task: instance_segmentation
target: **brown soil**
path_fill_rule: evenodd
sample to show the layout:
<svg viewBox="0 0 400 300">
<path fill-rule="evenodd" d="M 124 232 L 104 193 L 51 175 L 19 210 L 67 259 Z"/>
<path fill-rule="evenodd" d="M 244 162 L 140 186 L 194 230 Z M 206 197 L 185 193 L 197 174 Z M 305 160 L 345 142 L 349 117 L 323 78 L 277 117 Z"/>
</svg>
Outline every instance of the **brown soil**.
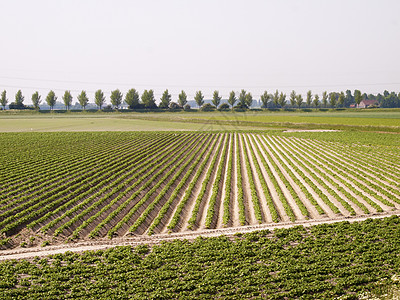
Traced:
<svg viewBox="0 0 400 300">
<path fill-rule="evenodd" d="M 269 141 L 265 139 L 266 143 L 271 147 L 272 151 L 271 151 L 271 155 L 280 170 L 285 177 L 289 182 L 300 199 L 307 209 L 309 213 L 311 218 L 316 219 L 321 218 L 321 216 L 316 209 L 307 199 L 303 192 L 300 188 L 282 166 L 280 162 L 274 156 L 278 156 L 286 165 L 291 171 L 294 174 L 298 174 L 292 169 L 290 164 L 288 164 L 286 160 L 277 152 L 273 145 Z"/>
<path fill-rule="evenodd" d="M 193 191 L 192 196 L 189 200 L 186 206 L 182 211 L 181 215 L 181 219 L 178 225 L 174 230 L 175 231 L 186 231 L 187 229 L 188 222 L 191 217 L 192 212 L 194 208 L 197 197 L 199 194 L 201 190 L 202 184 L 209 169 L 212 161 L 212 159 L 216 154 L 217 156 L 216 150 L 217 152 L 218 144 L 223 140 L 223 136 L 221 135 L 218 139 L 217 143 L 216 143 L 208 162 L 207 163 L 203 171 L 203 173 L 198 180 L 198 182 L 196 186 Z"/>
<path fill-rule="evenodd" d="M 299 208 L 295 202 L 289 191 L 286 186 L 279 177 L 278 173 L 278 170 L 276 170 L 268 159 L 267 156 L 264 156 L 265 160 L 266 160 L 269 167 L 284 195 L 295 216 L 296 220 L 301 220 L 305 219 Z M 265 142 L 265 140 L 261 140 L 261 142 L 264 146 L 271 157 L 274 159 L 274 158 L 271 152 Z"/>
<path fill-rule="evenodd" d="M 222 144 L 219 155 L 213 167 L 212 173 L 206 189 L 205 198 L 202 199 L 198 213 L 196 222 L 194 226 L 193 225 L 193 229 L 197 229 L 201 230 L 205 229 L 205 224 L 207 213 L 209 206 L 209 202 L 212 195 L 212 188 L 214 184 L 216 178 L 218 166 L 223 158 L 224 150 L 224 145 L 226 141 L 229 137 L 226 133 L 224 137 L 224 138 L 221 142 Z M 221 193 L 221 183 L 219 183 L 219 196 Z M 217 195 L 217 201 L 215 202 L 220 202 L 220 197 L 219 199 Z M 219 210 L 215 210 L 216 213 Z"/>
<path fill-rule="evenodd" d="M 291 145 L 295 148 L 292 148 L 297 154 L 300 157 L 305 161 L 308 161 L 309 165 L 315 170 L 322 174 L 324 174 L 327 172 L 313 162 L 312 161 L 309 154 L 297 148 L 298 146 L 296 142 L 292 139 L 290 139 L 290 142 L 294 144 Z M 330 183 L 326 181 L 326 185 L 330 187 L 333 190 L 343 199 L 353 208 L 357 215 L 362 215 L 363 211 L 342 193 L 336 189 L 337 188 Z M 336 178 L 328 174 L 325 174 L 330 178 L 336 183 L 345 188 Z M 347 190 L 348 192 L 348 189 L 344 189 Z M 359 200 L 359 196 L 358 199 L 356 198 L 358 200 Z"/>
<path fill-rule="evenodd" d="M 257 151 L 255 151 L 256 158 L 259 165 L 264 178 L 270 192 L 271 197 L 273 202 L 281 221 L 285 222 L 289 222 L 291 220 L 290 219 L 287 215 L 282 203 L 279 198 L 278 194 L 273 184 L 271 179 L 268 174 L 265 168 Z M 268 160 L 267 156 L 264 153 L 259 141 L 256 138 L 256 145 L 261 152 L 262 156 L 267 162 Z"/>
<path fill-rule="evenodd" d="M 319 196 L 302 177 L 299 173 L 295 172 L 293 168 L 291 168 L 291 169 L 300 182 L 303 184 L 320 206 L 326 213 L 328 217 L 332 218 L 337 217 L 335 213 L 331 210 L 329 206 L 323 202 L 323 201 Z M 286 156 L 286 159 L 283 161 L 289 162 L 288 164 L 289 168 L 291 163 L 292 164 L 302 171 L 304 175 L 308 177 L 314 184 L 314 185 L 326 195 L 327 195 L 329 199 L 329 195 L 326 190 L 319 185 L 319 183 L 314 180 L 309 173 L 308 173 L 301 167 L 292 159 L 291 160 L 290 156 Z M 286 150 L 280 143 L 276 140 L 270 137 L 269 141 L 278 149 L 283 152 L 287 151 Z M 335 204 L 335 203 L 331 201 L 335 200 L 330 198 L 331 202 Z"/>
<path fill-rule="evenodd" d="M 152 235 L 154 236 L 138 236 L 130 238 L 118 238 L 110 240 L 104 239 L 100 239 L 92 241 L 83 241 L 75 243 L 65 244 L 52 244 L 46 247 L 19 248 L 8 250 L 4 250 L 0 251 L 0 261 L 12 259 L 27 259 L 39 256 L 40 257 L 61 253 L 69 251 L 75 252 L 92 251 L 110 248 L 117 246 L 135 246 L 143 244 L 153 245 L 168 241 L 172 241 L 176 239 L 184 239 L 193 240 L 199 236 L 206 237 L 213 237 L 221 235 L 231 236 L 237 233 L 245 233 L 260 230 L 282 228 L 288 228 L 299 225 L 308 226 L 328 223 L 327 224 L 344 221 L 354 222 L 361 221 L 371 218 L 383 218 L 392 215 L 400 215 L 400 210 L 366 216 L 358 216 L 353 218 L 341 217 L 325 220 L 324 221 L 318 220 L 296 221 L 296 222 L 273 224 L 266 224 L 251 226 L 234 227 L 223 229 L 215 229 L 192 232 Z"/>
<path fill-rule="evenodd" d="M 269 223 L 273 222 L 270 210 L 268 209 L 267 202 L 261 183 L 260 179 L 258 176 L 255 165 L 256 163 L 259 164 L 258 161 L 253 161 L 250 150 L 251 146 L 255 154 L 257 159 L 257 154 L 251 141 L 250 139 L 250 146 L 246 139 L 244 139 L 245 145 L 253 175 L 253 177 L 258 197 L 257 201 L 259 202 L 263 218 L 263 222 Z"/>
<path fill-rule="evenodd" d="M 244 146 L 242 142 L 242 139 L 240 135 L 238 135 L 238 140 L 239 144 L 238 145 L 239 149 L 240 161 L 242 177 L 243 191 L 243 200 L 245 208 L 245 212 L 246 222 L 251 225 L 259 224 L 258 223 L 256 219 L 253 204 L 251 200 L 251 196 L 249 180 L 246 167 L 244 155 Z"/>
<path fill-rule="evenodd" d="M 230 202 L 230 225 L 234 227 L 239 226 L 240 226 L 239 211 L 239 205 L 237 195 L 238 197 L 237 178 L 237 170 L 236 163 L 237 159 L 236 152 L 236 141 L 238 137 L 235 133 L 232 140 L 232 147 L 234 147 L 233 152 L 233 162 L 232 169 L 233 174 L 232 177 L 232 192 L 231 194 L 233 195 Z"/>
</svg>

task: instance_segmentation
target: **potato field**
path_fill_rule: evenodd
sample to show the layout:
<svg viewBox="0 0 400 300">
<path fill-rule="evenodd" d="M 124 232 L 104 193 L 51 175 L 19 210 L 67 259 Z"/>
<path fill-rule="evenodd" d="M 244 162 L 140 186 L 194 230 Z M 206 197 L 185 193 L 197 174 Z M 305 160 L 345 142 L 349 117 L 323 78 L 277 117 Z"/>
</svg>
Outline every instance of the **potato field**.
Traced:
<svg viewBox="0 0 400 300">
<path fill-rule="evenodd" d="M 153 132 L 17 133 L 0 135 L 2 144 L 0 172 L 0 231 L 4 239 L 27 229 L 57 238 L 73 240 L 132 235 L 148 235 L 164 233 L 193 231 L 260 224 L 303 221 L 308 219 L 323 220 L 361 215 L 382 214 L 400 209 L 400 170 L 398 164 L 400 153 L 393 147 L 373 147 L 361 144 L 351 145 L 345 143 L 285 135 L 278 132 L 222 132 L 218 133 L 196 132 Z"/>
</svg>

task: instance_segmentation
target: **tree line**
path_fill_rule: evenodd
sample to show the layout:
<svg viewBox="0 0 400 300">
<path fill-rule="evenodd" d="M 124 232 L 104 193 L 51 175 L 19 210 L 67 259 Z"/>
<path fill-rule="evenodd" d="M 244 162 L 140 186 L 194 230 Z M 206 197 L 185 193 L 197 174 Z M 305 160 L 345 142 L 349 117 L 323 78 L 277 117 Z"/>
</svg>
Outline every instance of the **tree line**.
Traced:
<svg viewBox="0 0 400 300">
<path fill-rule="evenodd" d="M 339 92 L 330 92 L 324 91 L 320 97 L 318 94 L 313 94 L 311 90 L 307 92 L 304 99 L 302 94 L 298 94 L 293 89 L 288 98 L 286 94 L 277 90 L 271 94 L 267 90 L 260 96 L 259 103 L 262 108 L 333 108 L 350 107 L 352 104 L 359 105 L 362 100 L 376 100 L 380 107 L 400 107 L 400 93 L 390 92 L 385 90 L 383 94 L 362 94 L 361 91 L 356 89 L 353 95 L 350 90 Z M 187 94 L 182 90 L 179 94 L 176 102 L 172 102 L 172 97 L 167 88 L 163 93 L 160 99 L 160 103 L 157 105 L 153 90 L 144 90 L 141 97 L 136 89 L 130 89 L 125 95 L 118 89 L 112 91 L 110 96 L 111 108 L 119 109 L 124 102 L 128 105 L 129 109 L 190 109 Z M 203 93 L 197 90 L 193 99 L 201 110 L 226 109 L 247 109 L 252 106 L 254 100 L 252 94 L 243 89 L 237 96 L 235 91 L 231 91 L 225 102 L 221 104 L 222 100 L 218 90 L 214 90 L 211 103 L 205 103 Z M 23 104 L 25 98 L 19 89 L 15 95 L 15 101 L 9 104 L 9 109 L 23 109 L 28 107 Z M 103 91 L 100 89 L 95 92 L 94 98 L 94 102 L 100 110 L 106 105 L 106 98 Z M 52 89 L 47 95 L 44 102 L 53 110 L 58 98 Z M 72 105 L 73 97 L 70 91 L 66 90 L 62 97 L 62 101 L 68 111 Z M 89 102 L 89 99 L 85 90 L 82 90 L 77 99 L 84 111 Z M 41 95 L 36 91 L 31 97 L 33 108 L 38 110 L 42 100 Z M 0 99 L 0 104 L 4 110 L 8 102 L 7 93 L 5 89 L 1 94 Z"/>
</svg>

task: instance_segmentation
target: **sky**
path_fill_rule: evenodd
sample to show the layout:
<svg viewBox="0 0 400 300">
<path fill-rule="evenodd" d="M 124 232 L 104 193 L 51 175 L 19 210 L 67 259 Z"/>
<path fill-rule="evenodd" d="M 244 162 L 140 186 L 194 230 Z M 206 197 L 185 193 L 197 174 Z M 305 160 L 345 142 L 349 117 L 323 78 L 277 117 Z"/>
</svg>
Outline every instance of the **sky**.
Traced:
<svg viewBox="0 0 400 300">
<path fill-rule="evenodd" d="M 270 94 L 277 89 L 289 94 L 291 90 L 304 94 L 309 90 L 316 93 L 359 89 L 363 92 L 376 94 L 385 90 L 400 92 L 400 0 L 211 0 L 195 1 L 191 0 L 147 1 L 123 0 L 60 0 L 56 1 L 0 0 L 0 90 L 6 90 L 10 102 L 14 100 L 14 93 L 20 88 L 25 96 L 25 104 L 29 104 L 33 92 L 37 90 L 44 98 L 51 89 L 55 91 L 60 100 L 65 90 L 71 90 L 74 97 L 73 104 L 81 90 L 86 90 L 92 103 L 95 90 L 101 89 L 106 93 L 108 103 L 111 90 L 119 88 L 124 95 L 130 88 L 135 88 L 141 94 L 144 89 L 153 89 L 158 100 L 164 90 L 168 88 L 174 102 L 181 90 L 185 90 L 189 99 L 193 99 L 195 92 L 201 90 L 207 99 L 211 98 L 214 90 L 218 90 L 223 98 L 227 98 L 230 91 L 248 90 L 256 100 L 266 89 Z"/>
</svg>

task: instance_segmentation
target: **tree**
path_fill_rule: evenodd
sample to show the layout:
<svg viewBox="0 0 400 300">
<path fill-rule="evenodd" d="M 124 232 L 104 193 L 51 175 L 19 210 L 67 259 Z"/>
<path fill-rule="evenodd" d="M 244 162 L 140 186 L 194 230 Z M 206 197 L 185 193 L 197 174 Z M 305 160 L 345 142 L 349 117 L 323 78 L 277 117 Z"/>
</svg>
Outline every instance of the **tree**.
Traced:
<svg viewBox="0 0 400 300">
<path fill-rule="evenodd" d="M 382 94 L 378 93 L 377 97 L 376 98 L 382 108 L 382 104 L 384 100 L 384 98 Z M 398 98 L 400 99 L 400 92 Z"/>
<path fill-rule="evenodd" d="M 313 95 L 312 97 L 312 92 L 310 89 L 307 93 L 306 101 L 306 105 L 308 108 L 311 107 L 312 99 Z"/>
<path fill-rule="evenodd" d="M 171 96 L 168 92 L 168 89 L 166 89 L 163 93 L 161 98 L 161 102 L 159 106 L 161 108 L 169 108 L 169 107 L 171 100 Z"/>
<path fill-rule="evenodd" d="M 286 106 L 286 93 L 285 95 L 282 91 L 279 96 L 279 105 L 282 109 L 283 108 Z"/>
<path fill-rule="evenodd" d="M 296 97 L 296 103 L 299 109 L 300 109 L 301 106 L 303 102 L 303 98 L 301 94 L 298 94 Z"/>
<path fill-rule="evenodd" d="M 384 97 L 383 98 L 380 103 L 380 107 L 387 108 L 391 108 L 400 107 L 400 100 L 398 96 L 395 92 L 391 92 L 391 93 Z M 385 94 L 387 94 L 386 92 Z"/>
<path fill-rule="evenodd" d="M 213 94 L 213 97 L 212 102 L 215 107 L 218 108 L 219 105 L 221 101 L 222 97 L 218 95 L 220 94 L 219 93 L 216 89 Z"/>
<path fill-rule="evenodd" d="M 228 99 L 229 106 L 230 104 L 232 109 L 237 100 L 235 94 L 235 92 L 233 91 L 231 91 Z"/>
<path fill-rule="evenodd" d="M 95 92 L 95 104 L 99 107 L 100 111 L 105 102 L 105 97 L 103 92 L 100 89 Z"/>
<path fill-rule="evenodd" d="M 325 109 L 327 107 L 327 103 L 328 97 L 327 91 L 324 91 L 322 94 L 322 105 Z"/>
<path fill-rule="evenodd" d="M 113 91 L 112 90 L 110 98 L 111 100 L 111 104 L 117 109 L 118 109 L 122 102 L 123 94 L 119 91 L 121 90 L 117 89 Z"/>
<path fill-rule="evenodd" d="M 368 100 L 369 99 L 367 94 L 365 93 L 363 93 L 362 96 L 362 100 Z"/>
<path fill-rule="evenodd" d="M 252 106 L 253 98 L 251 93 L 249 92 L 250 93 L 246 93 L 245 102 L 247 107 L 250 108 Z"/>
<path fill-rule="evenodd" d="M 70 92 L 70 91 L 66 90 L 62 98 L 65 106 L 67 111 L 68 110 L 69 110 L 70 105 L 71 107 L 73 97 L 72 96 Z"/>
<path fill-rule="evenodd" d="M 320 104 L 319 99 L 319 95 L 317 94 L 315 94 L 313 102 L 314 107 L 317 108 Z"/>
<path fill-rule="evenodd" d="M 345 95 L 343 91 L 341 92 L 340 93 L 338 99 L 338 105 L 339 107 L 343 107 L 344 105 L 345 99 Z"/>
<path fill-rule="evenodd" d="M 269 102 L 271 98 L 271 95 L 267 93 L 269 92 L 265 91 L 264 92 L 261 96 L 262 107 L 267 108 Z"/>
<path fill-rule="evenodd" d="M 0 103 L 3 107 L 4 111 L 5 109 L 5 108 L 8 102 L 8 100 L 6 96 L 6 90 L 4 90 L 1 94 Z"/>
<path fill-rule="evenodd" d="M 178 96 L 178 104 L 181 105 L 179 106 L 183 108 L 187 103 L 187 94 L 182 90 L 180 94 Z"/>
<path fill-rule="evenodd" d="M 246 94 L 247 94 L 245 90 L 243 89 L 242 89 L 239 95 L 238 99 L 239 103 L 242 107 L 246 107 L 247 106 L 246 103 Z"/>
<path fill-rule="evenodd" d="M 337 101 L 335 100 L 337 100 L 337 96 L 335 92 L 331 92 L 333 93 L 330 93 L 330 104 L 332 108 L 335 108 L 336 106 Z"/>
<path fill-rule="evenodd" d="M 78 98 L 79 103 L 83 108 L 84 111 L 87 105 L 89 100 L 87 96 L 86 91 L 82 90 L 80 94 L 79 94 L 77 98 Z"/>
<path fill-rule="evenodd" d="M 273 95 L 272 98 L 275 105 L 276 106 L 278 107 L 279 105 L 279 92 L 277 89 L 276 91 Z"/>
<path fill-rule="evenodd" d="M 31 98 L 33 105 L 36 110 L 39 110 L 39 106 L 41 102 L 41 97 L 38 92 L 37 90 L 34 94 L 33 93 Z"/>
<path fill-rule="evenodd" d="M 138 92 L 134 89 L 130 89 L 127 93 L 125 97 L 125 103 L 130 107 L 128 108 L 133 109 L 137 107 L 138 107 L 139 103 L 139 96 Z"/>
<path fill-rule="evenodd" d="M 151 89 L 149 90 L 145 90 L 142 95 L 141 97 L 142 101 L 145 106 L 145 108 L 152 109 L 157 108 L 157 106 L 155 102 L 154 93 L 155 92 Z"/>
<path fill-rule="evenodd" d="M 349 107 L 350 105 L 350 104 L 354 103 L 354 97 L 353 97 L 351 92 L 350 90 L 346 90 L 346 94 L 344 106 Z"/>
<path fill-rule="evenodd" d="M 223 111 L 229 111 L 230 109 L 230 107 L 228 103 L 225 103 L 221 104 L 218 108 L 218 110 Z"/>
<path fill-rule="evenodd" d="M 292 92 L 290 94 L 289 98 L 291 106 L 294 107 L 296 105 L 296 101 L 297 97 L 296 93 L 293 89 Z"/>
<path fill-rule="evenodd" d="M 204 103 L 204 97 L 201 91 L 197 91 L 195 95 L 194 99 L 196 102 L 199 108 L 201 108 L 201 107 Z"/>
<path fill-rule="evenodd" d="M 390 94 L 389 91 L 385 90 L 384 91 L 384 97 L 389 97 Z M 356 95 L 356 90 L 355 93 Z M 359 92 L 359 91 L 358 90 L 358 92 Z M 361 92 L 360 93 L 361 95 Z"/>
<path fill-rule="evenodd" d="M 205 105 L 204 103 L 200 109 L 202 111 L 214 111 L 215 107 L 209 103 L 205 103 Z"/>
<path fill-rule="evenodd" d="M 24 105 L 23 106 L 24 96 L 22 94 L 21 90 L 18 90 L 15 96 L 15 103 L 17 107 L 23 107 Z"/>
<path fill-rule="evenodd" d="M 360 103 L 362 99 L 362 95 L 360 90 L 355 90 L 354 93 L 354 99 L 357 105 L 357 107 Z M 385 89 L 384 94 L 387 92 L 388 95 L 388 93 Z"/>
<path fill-rule="evenodd" d="M 46 98 L 46 101 L 48 105 L 49 105 L 51 110 L 53 110 L 54 105 L 56 104 L 57 97 L 55 95 L 54 91 L 51 90 L 48 94 Z"/>
</svg>

